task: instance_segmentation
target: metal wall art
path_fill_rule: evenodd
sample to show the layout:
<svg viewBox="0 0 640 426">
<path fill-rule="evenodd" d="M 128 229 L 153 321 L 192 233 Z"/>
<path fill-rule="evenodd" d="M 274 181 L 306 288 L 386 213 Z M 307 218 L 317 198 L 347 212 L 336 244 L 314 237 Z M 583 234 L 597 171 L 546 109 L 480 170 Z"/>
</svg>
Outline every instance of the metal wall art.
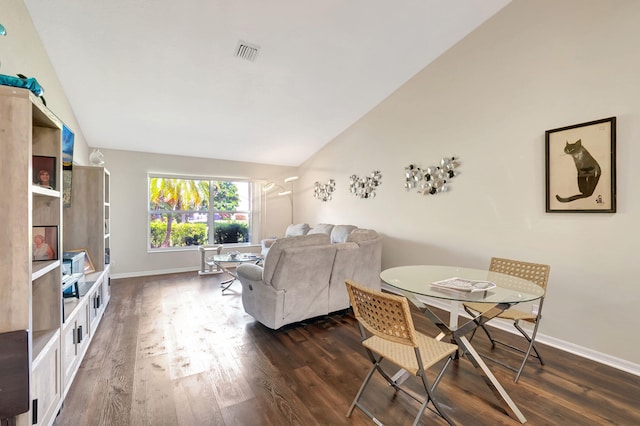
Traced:
<svg viewBox="0 0 640 426">
<path fill-rule="evenodd" d="M 360 177 L 356 175 L 352 175 L 350 178 L 350 192 L 357 196 L 359 198 L 374 198 L 376 194 L 375 191 L 377 187 L 381 185 L 381 181 L 382 175 L 380 171 L 374 171 L 368 176 L 364 177 Z"/>
<path fill-rule="evenodd" d="M 335 179 L 331 179 L 325 184 L 320 184 L 317 180 L 315 183 L 314 193 L 314 197 L 324 202 L 332 200 L 332 194 L 335 190 Z"/>
<path fill-rule="evenodd" d="M 444 192 L 448 190 L 447 182 L 453 178 L 458 174 L 454 169 L 459 165 L 457 157 L 445 157 L 440 160 L 439 166 L 431 166 L 423 169 L 414 164 L 411 164 L 405 167 L 405 182 L 404 186 L 407 191 L 417 188 L 417 192 L 423 195 L 434 195 L 440 192 Z"/>
</svg>

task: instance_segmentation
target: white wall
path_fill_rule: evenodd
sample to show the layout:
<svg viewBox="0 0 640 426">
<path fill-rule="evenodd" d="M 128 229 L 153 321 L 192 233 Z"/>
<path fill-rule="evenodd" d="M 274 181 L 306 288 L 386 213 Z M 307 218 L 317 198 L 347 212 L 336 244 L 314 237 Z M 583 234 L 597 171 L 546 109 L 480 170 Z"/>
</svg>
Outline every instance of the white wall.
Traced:
<svg viewBox="0 0 640 426">
<path fill-rule="evenodd" d="M 74 163 L 83 165 L 88 164 L 88 149 L 86 141 L 59 81 L 56 73 L 42 44 L 28 12 L 22 0 L 0 0 L 0 23 L 6 27 L 7 35 L 0 38 L 0 74 L 11 75 L 22 74 L 36 79 L 44 89 L 44 97 L 50 110 L 60 118 L 74 133 Z"/>
<path fill-rule="evenodd" d="M 197 270 L 200 264 L 200 255 L 196 247 L 180 251 L 148 253 L 147 248 L 147 221 L 148 197 L 147 174 L 152 172 L 192 176 L 211 176 L 231 178 L 248 178 L 281 181 L 283 176 L 291 175 L 294 168 L 287 167 L 201 158 L 183 157 L 116 150 L 100 149 L 105 158 L 105 167 L 109 170 L 111 179 L 110 206 L 111 220 L 110 235 L 112 274 L 116 277 L 145 275 L 179 271 Z M 290 220 L 290 206 L 286 197 L 278 197 L 270 192 L 266 200 L 267 216 L 265 227 L 254 239 L 257 243 L 265 236 L 282 235 Z"/>
<path fill-rule="evenodd" d="M 431 263 L 486 268 L 492 255 L 551 264 L 550 283 L 540 332 L 548 337 L 640 364 L 640 343 L 626 329 L 636 330 L 640 303 L 639 266 L 640 199 L 633 185 L 640 181 L 640 168 L 635 164 L 640 155 L 640 54 L 640 2 L 587 0 L 516 0 L 414 78 L 301 166 L 296 215 L 299 221 L 349 223 L 378 230 L 384 235 L 383 268 L 400 265 Z M 612 116 L 617 116 L 617 214 L 545 213 L 544 131 Z M 426 197 L 403 189 L 405 166 L 414 162 L 426 167 L 451 154 L 461 157 L 460 175 L 451 181 L 450 192 Z M 383 172 L 383 183 L 374 199 L 357 199 L 347 191 L 350 174 L 366 175 L 376 168 Z M 314 182 L 335 178 L 338 186 L 333 202 L 322 203 L 312 197 Z"/>
</svg>

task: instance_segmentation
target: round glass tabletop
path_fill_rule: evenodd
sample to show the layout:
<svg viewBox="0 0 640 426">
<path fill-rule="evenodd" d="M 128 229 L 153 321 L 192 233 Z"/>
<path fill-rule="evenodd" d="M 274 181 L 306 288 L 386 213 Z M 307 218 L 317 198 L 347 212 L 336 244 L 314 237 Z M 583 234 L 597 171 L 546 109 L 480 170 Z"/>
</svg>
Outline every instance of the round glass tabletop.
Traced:
<svg viewBox="0 0 640 426">
<path fill-rule="evenodd" d="M 380 277 L 387 284 L 403 291 L 415 294 L 442 299 L 466 302 L 501 303 L 517 303 L 530 301 L 538 299 L 544 295 L 544 290 L 536 284 L 530 281 L 509 275 L 485 270 L 449 266 L 429 265 L 410 265 L 390 268 L 381 272 Z M 467 280 L 487 281 L 495 284 L 495 287 L 487 290 L 477 291 L 455 290 L 434 285 L 432 283 L 452 278 L 461 278 Z"/>
</svg>

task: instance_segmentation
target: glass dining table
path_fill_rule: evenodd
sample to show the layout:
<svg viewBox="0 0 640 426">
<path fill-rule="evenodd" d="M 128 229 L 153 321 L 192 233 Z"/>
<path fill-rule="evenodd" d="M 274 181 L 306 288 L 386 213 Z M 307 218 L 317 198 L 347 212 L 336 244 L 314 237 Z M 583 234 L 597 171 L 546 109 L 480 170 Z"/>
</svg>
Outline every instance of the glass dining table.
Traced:
<svg viewBox="0 0 640 426">
<path fill-rule="evenodd" d="M 390 268 L 381 272 L 380 277 L 387 284 L 394 287 L 394 291 L 405 296 L 425 314 L 442 331 L 436 338 L 440 340 L 448 337 L 457 344 L 463 355 L 467 357 L 482 377 L 509 415 L 514 417 L 522 423 L 527 422 L 525 417 L 466 337 L 478 327 L 495 317 L 515 304 L 537 300 L 543 296 L 544 290 L 533 282 L 509 275 L 490 271 L 452 266 L 428 265 L 410 265 Z M 452 278 L 479 281 L 485 281 L 495 284 L 495 288 L 479 291 L 454 290 L 431 284 Z M 460 304 L 465 302 L 475 302 L 486 303 L 493 306 L 490 310 L 458 326 L 457 314 Z M 437 316 L 429 306 L 428 301 L 429 297 L 450 301 L 452 306 L 449 324 Z M 400 379 L 401 374 L 395 376 Z"/>
</svg>

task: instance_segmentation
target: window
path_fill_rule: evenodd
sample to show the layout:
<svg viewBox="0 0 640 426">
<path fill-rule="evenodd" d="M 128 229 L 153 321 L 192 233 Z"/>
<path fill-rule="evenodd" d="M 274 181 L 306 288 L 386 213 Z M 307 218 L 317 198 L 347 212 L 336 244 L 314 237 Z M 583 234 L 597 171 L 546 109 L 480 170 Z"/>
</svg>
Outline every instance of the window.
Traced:
<svg viewBox="0 0 640 426">
<path fill-rule="evenodd" d="M 246 243 L 250 242 L 251 228 L 251 183 L 247 181 L 230 181 L 224 180 L 179 178 L 155 175 L 149 175 L 149 193 L 148 200 L 149 234 L 148 249 L 153 250 L 188 247 L 210 244 L 223 244 Z"/>
</svg>

